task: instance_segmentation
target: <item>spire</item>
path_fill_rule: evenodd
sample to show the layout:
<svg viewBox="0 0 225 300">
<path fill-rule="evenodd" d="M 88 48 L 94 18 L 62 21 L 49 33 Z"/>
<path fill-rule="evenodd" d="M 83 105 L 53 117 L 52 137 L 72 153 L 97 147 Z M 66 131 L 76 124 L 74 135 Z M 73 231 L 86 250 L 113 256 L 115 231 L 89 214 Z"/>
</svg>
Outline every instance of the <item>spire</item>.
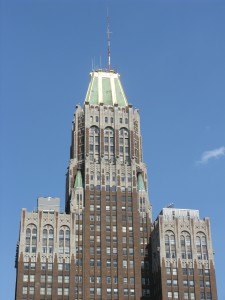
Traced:
<svg viewBox="0 0 225 300">
<path fill-rule="evenodd" d="M 81 171 L 79 170 L 78 169 L 76 176 L 74 185 L 74 189 L 79 188 L 83 188 L 82 177 Z"/>
<path fill-rule="evenodd" d="M 111 60 L 110 45 L 110 33 L 111 35 L 110 28 L 110 18 L 107 10 L 107 31 L 108 47 L 108 72 L 110 72 L 111 65 L 111 61 L 109 60 Z"/>
<path fill-rule="evenodd" d="M 145 191 L 145 187 L 142 175 L 143 174 L 139 173 L 137 178 L 138 190 L 141 191 Z"/>
</svg>

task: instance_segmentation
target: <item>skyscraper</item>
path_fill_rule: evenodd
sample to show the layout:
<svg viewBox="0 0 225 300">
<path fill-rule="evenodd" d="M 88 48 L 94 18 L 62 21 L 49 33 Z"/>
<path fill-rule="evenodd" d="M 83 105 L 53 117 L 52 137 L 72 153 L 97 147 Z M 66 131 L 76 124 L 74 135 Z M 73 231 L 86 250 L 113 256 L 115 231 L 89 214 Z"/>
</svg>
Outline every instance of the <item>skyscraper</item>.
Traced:
<svg viewBox="0 0 225 300">
<path fill-rule="evenodd" d="M 138 109 L 133 109 L 132 105 L 128 103 L 118 73 L 112 70 L 97 70 L 90 73 L 91 78 L 83 106 L 77 105 L 72 126 L 72 138 L 70 150 L 70 161 L 67 174 L 65 212 L 60 212 L 58 198 L 38 198 L 37 211 L 29 212 L 22 210 L 20 228 L 20 236 L 17 251 L 16 265 L 17 270 L 16 300 L 33 299 L 131 299 L 149 299 L 150 291 L 150 258 L 149 245 L 152 217 L 148 193 L 147 171 L 142 156 L 142 141 L 140 129 L 140 118 Z"/>
</svg>

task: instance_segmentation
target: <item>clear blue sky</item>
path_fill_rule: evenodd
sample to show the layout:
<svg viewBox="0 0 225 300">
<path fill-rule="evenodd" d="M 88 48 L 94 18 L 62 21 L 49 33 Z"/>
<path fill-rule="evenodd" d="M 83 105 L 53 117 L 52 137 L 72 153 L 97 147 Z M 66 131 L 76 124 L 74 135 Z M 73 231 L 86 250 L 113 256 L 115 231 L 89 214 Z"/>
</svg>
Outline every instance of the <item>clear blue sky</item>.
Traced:
<svg viewBox="0 0 225 300">
<path fill-rule="evenodd" d="M 0 218 L 1 241 L 0 260 L 1 271 L 0 278 L 0 299 L 11 300 L 14 296 L 15 277 L 14 260 L 18 237 L 21 208 L 34 209 L 38 196 L 59 196 L 64 207 L 65 175 L 69 159 L 70 133 L 75 104 L 83 102 L 87 89 L 93 59 L 97 68 L 101 55 L 102 66 L 106 66 L 107 57 L 106 14 L 109 6 L 111 21 L 111 44 L 112 66 L 118 70 L 129 102 L 140 108 L 143 143 L 144 159 L 148 166 L 149 182 L 149 191 L 155 218 L 161 209 L 171 202 L 178 208 L 186 208 L 199 209 L 201 217 L 210 216 L 215 257 L 219 300 L 225 299 L 224 278 L 225 262 L 224 257 L 225 241 L 224 237 L 225 185 L 225 10 L 225 1 L 115 1 L 107 1 L 1 0 L 0 13 L 0 142 L 0 180 L 1 184 L 0 197 L 1 201 Z"/>
</svg>

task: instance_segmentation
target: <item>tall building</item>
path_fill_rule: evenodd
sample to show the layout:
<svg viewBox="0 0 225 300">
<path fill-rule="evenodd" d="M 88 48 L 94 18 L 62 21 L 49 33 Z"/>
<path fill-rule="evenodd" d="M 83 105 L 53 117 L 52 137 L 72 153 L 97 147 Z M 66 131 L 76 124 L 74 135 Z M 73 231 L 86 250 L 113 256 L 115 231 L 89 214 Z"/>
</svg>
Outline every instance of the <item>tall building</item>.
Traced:
<svg viewBox="0 0 225 300">
<path fill-rule="evenodd" d="M 28 212 L 24 208 L 21 215 L 20 230 L 16 261 L 17 274 L 16 293 L 16 300 L 73 299 L 81 300 L 94 299 L 150 299 L 150 258 L 149 245 L 152 217 L 148 193 L 147 171 L 142 156 L 142 140 L 140 130 L 140 118 L 138 109 L 133 109 L 132 105 L 128 103 L 118 73 L 111 70 L 106 71 L 96 70 L 91 72 L 89 86 L 83 106 L 77 105 L 72 126 L 72 140 L 70 150 L 70 161 L 67 174 L 65 212 L 61 213 L 59 207 L 59 198 L 39 198 L 36 212 Z"/>
<path fill-rule="evenodd" d="M 152 295 L 154 300 L 177 299 L 184 300 L 188 299 L 203 300 L 217 300 L 214 257 L 211 238 L 209 218 L 200 219 L 199 210 L 164 208 L 159 215 L 154 224 L 151 236 L 152 274 Z"/>
</svg>

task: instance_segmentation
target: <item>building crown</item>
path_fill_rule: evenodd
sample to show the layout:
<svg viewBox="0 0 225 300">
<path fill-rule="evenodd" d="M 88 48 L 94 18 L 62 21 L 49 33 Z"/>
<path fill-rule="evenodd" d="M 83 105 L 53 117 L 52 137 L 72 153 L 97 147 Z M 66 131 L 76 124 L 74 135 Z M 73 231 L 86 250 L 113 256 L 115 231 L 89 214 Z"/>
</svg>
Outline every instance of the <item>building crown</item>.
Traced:
<svg viewBox="0 0 225 300">
<path fill-rule="evenodd" d="M 112 70 L 108 71 L 104 71 L 100 69 L 90 73 L 91 78 L 88 89 L 85 99 L 85 103 L 97 105 L 101 104 L 108 105 L 117 105 L 123 107 L 128 106 L 128 102 L 125 95 L 120 79 L 120 75 L 116 72 Z"/>
</svg>

